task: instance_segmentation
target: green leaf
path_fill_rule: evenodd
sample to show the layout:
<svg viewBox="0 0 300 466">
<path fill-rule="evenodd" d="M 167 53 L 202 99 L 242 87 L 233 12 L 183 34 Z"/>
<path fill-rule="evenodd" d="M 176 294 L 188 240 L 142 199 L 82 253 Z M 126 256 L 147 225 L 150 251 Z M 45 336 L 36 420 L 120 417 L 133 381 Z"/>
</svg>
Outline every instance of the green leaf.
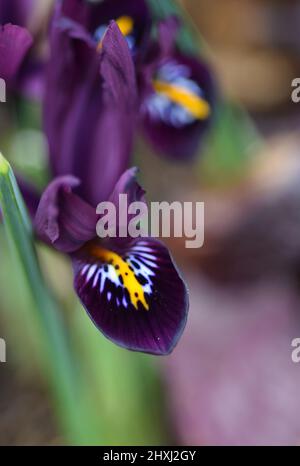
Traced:
<svg viewBox="0 0 300 466">
<path fill-rule="evenodd" d="M 31 312 L 38 323 L 44 345 L 41 349 L 42 357 L 41 357 L 43 373 L 47 378 L 57 409 L 57 414 L 68 441 L 77 444 L 87 444 L 93 440 L 93 435 L 99 433 L 94 425 L 93 417 L 82 400 L 82 382 L 76 362 L 76 358 L 70 346 L 61 313 L 53 297 L 47 288 L 41 273 L 34 244 L 33 234 L 29 217 L 10 165 L 0 153 L 0 204 L 6 232 L 19 270 L 23 276 L 32 304 Z"/>
<path fill-rule="evenodd" d="M 200 160 L 199 168 L 200 166 L 201 179 L 218 186 L 230 184 L 244 175 L 248 167 L 248 163 L 253 153 L 258 150 L 262 142 L 253 124 L 247 114 L 242 108 L 225 103 L 220 103 L 216 109 L 214 125 L 209 136 L 203 156 Z"/>
</svg>

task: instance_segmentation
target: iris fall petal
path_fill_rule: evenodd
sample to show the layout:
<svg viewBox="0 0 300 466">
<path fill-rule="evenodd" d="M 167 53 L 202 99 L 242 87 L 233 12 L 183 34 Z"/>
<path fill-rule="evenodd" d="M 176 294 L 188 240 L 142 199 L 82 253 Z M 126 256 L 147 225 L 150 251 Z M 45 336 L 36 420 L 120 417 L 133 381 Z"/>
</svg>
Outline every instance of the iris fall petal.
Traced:
<svg viewBox="0 0 300 466">
<path fill-rule="evenodd" d="M 94 241 L 88 244 L 81 250 L 73 254 L 74 284 L 77 293 L 88 314 L 96 326 L 104 335 L 115 343 L 130 350 L 160 355 L 167 355 L 173 350 L 185 327 L 188 307 L 188 298 L 185 285 L 177 270 L 167 249 L 158 241 L 151 239 L 144 239 L 137 242 L 129 249 L 121 255 L 109 249 L 103 248 L 100 242 Z"/>
</svg>

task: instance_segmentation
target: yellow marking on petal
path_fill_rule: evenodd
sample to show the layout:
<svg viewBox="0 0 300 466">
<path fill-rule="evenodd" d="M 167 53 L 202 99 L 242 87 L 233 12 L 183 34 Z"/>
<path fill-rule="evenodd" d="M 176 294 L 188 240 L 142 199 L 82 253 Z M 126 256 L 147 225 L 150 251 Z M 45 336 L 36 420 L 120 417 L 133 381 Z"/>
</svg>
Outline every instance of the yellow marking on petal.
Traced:
<svg viewBox="0 0 300 466">
<path fill-rule="evenodd" d="M 125 37 L 132 33 L 133 31 L 134 25 L 134 21 L 131 17 L 127 16 L 121 16 L 116 20 L 116 24 L 117 24 L 121 32 Z M 103 40 L 103 36 L 102 39 L 98 42 L 97 47 L 97 52 L 101 52 L 102 48 Z"/>
<path fill-rule="evenodd" d="M 210 116 L 211 112 L 211 108 L 209 104 L 206 100 L 186 89 L 178 85 L 172 84 L 164 81 L 158 80 L 154 80 L 153 84 L 155 91 L 168 97 L 172 102 L 177 104 L 185 108 L 195 119 L 204 120 Z"/>
<path fill-rule="evenodd" d="M 133 270 L 131 270 L 130 265 L 125 261 L 116 253 L 110 250 L 106 249 L 100 247 L 95 245 L 91 245 L 89 251 L 93 256 L 105 263 L 114 267 L 118 275 L 118 276 L 122 276 L 123 282 L 124 287 L 128 290 L 131 302 L 134 307 L 138 310 L 138 302 L 140 301 L 146 310 L 149 310 L 149 306 L 146 300 L 143 288 L 137 279 L 135 274 Z"/>
<path fill-rule="evenodd" d="M 96 49 L 99 54 L 102 50 L 103 40 L 102 38 L 98 43 L 97 45 L 97 49 Z"/>
<path fill-rule="evenodd" d="M 116 21 L 117 24 L 121 32 L 125 37 L 132 33 L 133 31 L 134 26 L 134 22 L 132 18 L 128 16 L 120 16 Z"/>
</svg>

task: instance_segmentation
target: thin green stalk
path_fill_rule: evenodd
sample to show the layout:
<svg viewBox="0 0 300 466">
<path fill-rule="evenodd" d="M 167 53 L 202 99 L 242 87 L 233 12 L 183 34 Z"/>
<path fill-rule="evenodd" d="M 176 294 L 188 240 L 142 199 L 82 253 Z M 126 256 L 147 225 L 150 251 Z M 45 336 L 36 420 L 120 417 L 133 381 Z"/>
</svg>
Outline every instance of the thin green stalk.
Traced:
<svg viewBox="0 0 300 466">
<path fill-rule="evenodd" d="M 69 344 L 61 314 L 54 299 L 47 288 L 41 273 L 34 244 L 31 224 L 12 170 L 9 164 L 0 153 L 0 204 L 7 235 L 19 267 L 25 280 L 33 306 L 33 310 L 43 336 L 42 361 L 46 366 L 45 370 L 56 404 L 58 414 L 68 441 L 75 444 L 81 444 L 88 443 L 90 438 L 92 425 L 82 404 L 80 395 L 81 383 L 77 366 Z"/>
</svg>

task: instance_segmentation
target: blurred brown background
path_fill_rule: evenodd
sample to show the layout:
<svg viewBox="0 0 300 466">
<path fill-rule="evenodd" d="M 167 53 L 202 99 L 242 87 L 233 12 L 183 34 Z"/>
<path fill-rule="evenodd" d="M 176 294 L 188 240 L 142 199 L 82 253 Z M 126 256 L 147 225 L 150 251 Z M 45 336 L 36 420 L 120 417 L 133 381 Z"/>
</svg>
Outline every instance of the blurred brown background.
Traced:
<svg viewBox="0 0 300 466">
<path fill-rule="evenodd" d="M 296 0 L 181 0 L 183 6 L 191 16 L 211 48 L 213 62 L 218 73 L 222 88 L 229 97 L 244 104 L 250 111 L 256 114 L 263 127 L 268 131 L 274 132 L 278 128 L 297 128 L 300 110 L 297 106 L 291 103 L 291 83 L 294 78 L 300 76 L 300 38 L 299 34 L 300 20 L 300 2 Z"/>
</svg>

